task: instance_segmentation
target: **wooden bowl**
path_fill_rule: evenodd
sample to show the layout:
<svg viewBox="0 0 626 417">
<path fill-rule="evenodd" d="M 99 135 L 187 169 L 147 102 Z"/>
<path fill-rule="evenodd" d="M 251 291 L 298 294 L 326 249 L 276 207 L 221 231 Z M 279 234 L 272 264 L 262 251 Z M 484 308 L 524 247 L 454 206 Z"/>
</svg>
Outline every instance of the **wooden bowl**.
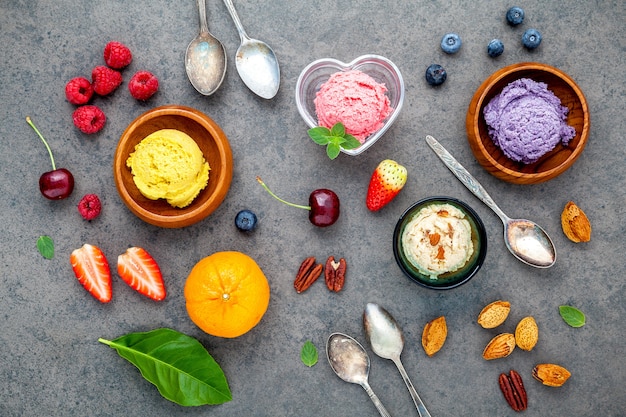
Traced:
<svg viewBox="0 0 626 417">
<path fill-rule="evenodd" d="M 555 178 L 569 168 L 581 154 L 587 142 L 590 124 L 587 102 L 581 90 L 569 76 L 556 68 L 540 63 L 518 63 L 498 70 L 486 79 L 477 90 L 470 103 L 466 118 L 466 127 L 469 144 L 478 162 L 491 174 L 505 181 L 518 184 L 531 184 L 540 183 Z M 529 78 L 535 81 L 546 83 L 548 88 L 561 100 L 562 105 L 568 107 L 567 123 L 575 129 L 577 135 L 565 146 L 560 144 L 533 164 L 525 164 L 511 160 L 495 145 L 489 135 L 483 112 L 484 108 L 494 96 L 498 95 L 506 85 L 520 78 Z"/>
<path fill-rule="evenodd" d="M 226 195 L 231 184 L 233 167 L 232 152 L 227 138 L 219 126 L 208 116 L 193 108 L 171 105 L 154 108 L 137 117 L 124 131 L 118 143 L 114 158 L 113 172 L 118 192 L 126 206 L 138 217 L 150 224 L 166 228 L 178 228 L 192 225 L 205 218 L 219 207 Z M 188 207 L 182 208 L 172 207 L 165 199 L 151 200 L 143 196 L 134 183 L 131 171 L 126 165 L 126 160 L 137 144 L 151 133 L 163 129 L 176 129 L 185 133 L 196 141 L 210 167 L 208 184 Z"/>
</svg>

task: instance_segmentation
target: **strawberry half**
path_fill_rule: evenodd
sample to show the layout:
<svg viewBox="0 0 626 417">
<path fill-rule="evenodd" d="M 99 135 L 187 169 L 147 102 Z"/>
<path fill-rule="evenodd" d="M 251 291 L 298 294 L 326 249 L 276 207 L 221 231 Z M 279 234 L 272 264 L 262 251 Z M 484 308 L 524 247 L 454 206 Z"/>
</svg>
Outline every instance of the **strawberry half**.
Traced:
<svg viewBox="0 0 626 417">
<path fill-rule="evenodd" d="M 367 208 L 372 211 L 379 210 L 390 202 L 400 191 L 404 186 L 407 180 L 407 169 L 403 166 L 392 160 L 387 159 L 382 161 L 373 172 L 369 185 L 366 200 Z"/>
<path fill-rule="evenodd" d="M 142 248 L 136 247 L 131 247 L 123 254 L 119 255 L 118 260 L 118 272 L 123 281 L 127 283 L 132 288 L 142 294 L 156 301 L 160 301 L 164 299 L 166 295 L 166 291 L 159 266 L 149 253 Z"/>
<path fill-rule="evenodd" d="M 112 297 L 112 283 L 109 265 L 107 260 L 103 253 L 98 247 L 85 243 L 82 247 L 73 251 L 70 256 L 70 261 L 74 272 L 78 280 L 83 286 L 87 290 L 97 299 L 103 303 L 108 303 Z"/>
</svg>

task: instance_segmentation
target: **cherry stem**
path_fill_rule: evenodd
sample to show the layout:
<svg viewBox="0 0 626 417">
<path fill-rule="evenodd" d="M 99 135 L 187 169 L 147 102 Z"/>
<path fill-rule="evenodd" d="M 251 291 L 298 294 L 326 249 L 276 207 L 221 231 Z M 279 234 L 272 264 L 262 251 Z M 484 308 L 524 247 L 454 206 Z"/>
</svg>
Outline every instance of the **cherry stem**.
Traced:
<svg viewBox="0 0 626 417">
<path fill-rule="evenodd" d="M 273 193 L 261 179 L 258 175 L 256 179 L 267 192 L 276 199 L 287 205 L 298 208 L 309 210 L 311 210 L 311 206 L 299 205 L 295 204 L 284 200 L 279 197 Z"/>
<path fill-rule="evenodd" d="M 47 149 L 51 160 L 53 170 L 56 170 L 56 167 L 52 152 L 48 144 L 42 135 L 32 121 L 30 117 L 31 116 L 26 116 L 26 120 L 28 124 L 32 127 L 39 137 L 43 142 Z"/>
</svg>

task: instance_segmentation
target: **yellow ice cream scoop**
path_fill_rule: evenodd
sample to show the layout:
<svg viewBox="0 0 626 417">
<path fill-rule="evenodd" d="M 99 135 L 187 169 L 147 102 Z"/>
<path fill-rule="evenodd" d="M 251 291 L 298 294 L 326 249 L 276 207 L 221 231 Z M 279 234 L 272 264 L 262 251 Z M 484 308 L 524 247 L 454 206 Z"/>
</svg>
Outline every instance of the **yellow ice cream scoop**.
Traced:
<svg viewBox="0 0 626 417">
<path fill-rule="evenodd" d="M 131 170 L 134 182 L 139 190 L 145 197 L 153 200 L 166 199 L 169 204 L 175 207 L 182 208 L 188 206 L 208 183 L 210 167 L 197 144 L 190 136 L 176 129 L 163 129 L 152 133 L 135 146 L 134 152 L 129 155 L 126 164 Z"/>
</svg>

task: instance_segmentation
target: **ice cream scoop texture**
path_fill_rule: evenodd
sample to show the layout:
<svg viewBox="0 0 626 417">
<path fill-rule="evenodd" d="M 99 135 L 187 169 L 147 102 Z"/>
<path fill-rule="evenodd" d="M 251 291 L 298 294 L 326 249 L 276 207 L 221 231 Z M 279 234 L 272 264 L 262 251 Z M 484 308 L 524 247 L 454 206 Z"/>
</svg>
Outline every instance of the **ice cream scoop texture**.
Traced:
<svg viewBox="0 0 626 417">
<path fill-rule="evenodd" d="M 188 206 L 206 186 L 208 182 L 210 168 L 196 142 L 189 135 L 174 129 L 162 129 L 149 135 L 138 144 L 127 160 L 127 166 L 131 168 L 134 182 L 139 190 L 145 197 L 153 200 L 166 199 L 169 204 L 175 207 L 182 208 Z"/>
<path fill-rule="evenodd" d="M 487 124 L 490 137 L 506 156 L 512 160 L 526 164 L 534 163 L 544 155 L 554 149 L 560 143 L 566 146 L 576 133 L 575 129 L 566 123 L 568 108 L 562 105 L 560 99 L 551 91 L 547 89 L 547 84 L 526 78 L 522 78 L 512 82 L 505 87 L 500 94 L 494 97 L 487 105 L 484 110 L 484 118 Z"/>
<path fill-rule="evenodd" d="M 385 85 L 377 82 L 370 76 L 359 70 L 348 70 L 334 73 L 321 87 L 317 93 L 314 102 L 319 125 L 330 129 L 333 125 L 339 122 L 343 123 L 347 133 L 353 135 L 362 143 L 373 133 L 381 128 L 385 119 L 391 112 L 390 101 L 386 94 L 387 90 Z"/>
</svg>

